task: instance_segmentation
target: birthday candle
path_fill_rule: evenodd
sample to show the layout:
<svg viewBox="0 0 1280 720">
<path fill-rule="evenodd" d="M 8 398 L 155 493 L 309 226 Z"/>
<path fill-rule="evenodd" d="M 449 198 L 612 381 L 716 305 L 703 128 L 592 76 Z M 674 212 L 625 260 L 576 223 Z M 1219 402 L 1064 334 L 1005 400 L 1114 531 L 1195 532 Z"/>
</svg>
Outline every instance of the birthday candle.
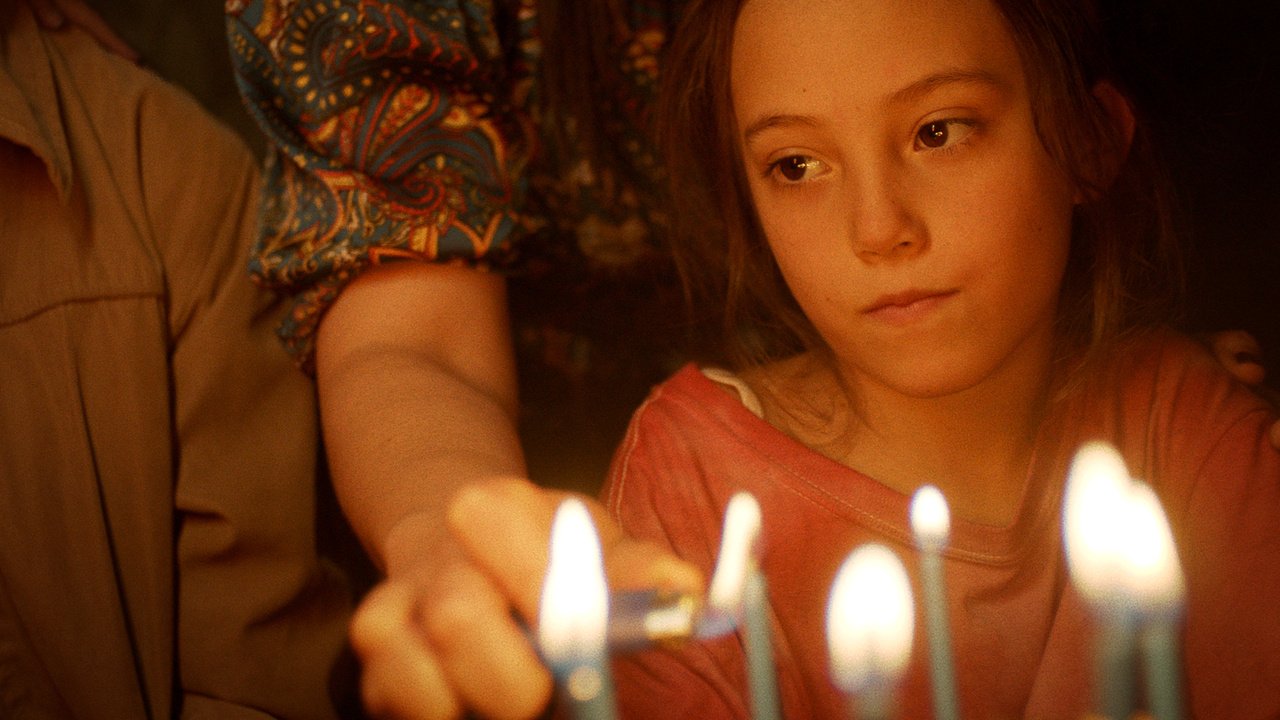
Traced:
<svg viewBox="0 0 1280 720">
<path fill-rule="evenodd" d="M 615 716 L 612 682 L 606 645 L 608 610 L 608 593 L 599 541 L 586 506 L 578 499 L 568 499 L 559 506 L 553 522 L 548 570 L 544 582 L 539 613 L 538 637 L 541 654 L 557 679 L 557 688 L 578 720 L 612 720 Z"/>
<path fill-rule="evenodd" d="M 748 664 L 752 718 L 756 720 L 776 720 L 780 717 L 775 668 L 772 655 L 772 647 L 769 623 L 766 581 L 763 574 L 756 568 L 749 572 L 745 588 L 744 601 L 745 610 L 744 630 Z"/>
<path fill-rule="evenodd" d="M 956 720 L 959 716 L 953 666 L 941 549 L 945 546 L 949 532 L 949 510 L 941 491 L 930 484 L 917 490 L 911 502 L 910 519 L 914 536 L 921 553 L 921 574 L 929 647 L 934 710 L 937 720 Z"/>
<path fill-rule="evenodd" d="M 864 720 L 887 720 L 893 712 L 893 692 L 909 658 L 914 628 L 914 607 L 909 581 L 901 561 L 886 546 L 869 543 L 856 549 L 844 561 L 833 583 L 827 607 L 827 638 L 832 682 L 853 699 L 856 716 Z"/>
<path fill-rule="evenodd" d="M 759 546 L 762 522 L 759 504 L 750 493 L 739 492 L 732 497 L 726 508 L 719 557 L 709 590 L 705 621 L 700 624 L 700 636 L 710 636 L 722 631 L 727 623 L 742 627 L 747 658 L 750 699 L 753 717 L 757 720 L 774 720 L 780 716 L 772 649 L 766 581 L 759 564 Z"/>
<path fill-rule="evenodd" d="M 1146 688 L 1152 714 L 1156 720 L 1181 720 L 1181 704 L 1179 646 L 1179 628 L 1185 596 L 1185 587 L 1172 535 L 1165 514 L 1152 488 L 1146 484 L 1134 482 L 1130 489 L 1128 531 L 1131 538 L 1125 543 L 1127 575 L 1137 611 L 1142 620 L 1141 643 L 1145 665 Z"/>
<path fill-rule="evenodd" d="M 706 610 L 699 621 L 698 636 L 703 637 L 716 637 L 739 625 L 742 618 L 747 580 L 751 570 L 758 565 L 758 549 L 761 526 L 761 513 L 757 502 L 750 493 L 739 492 L 732 497 L 726 507 L 721 534 L 721 544 L 707 596 Z"/>
<path fill-rule="evenodd" d="M 1069 571 L 1074 585 L 1091 607 L 1099 625 L 1095 649 L 1095 707 L 1105 717 L 1114 720 L 1127 720 L 1133 708 L 1133 668 L 1137 620 L 1132 601 L 1125 589 L 1125 551 L 1129 477 L 1123 461 L 1113 447 L 1094 441 L 1083 446 L 1073 459 L 1065 492 L 1063 516 L 1063 535 Z"/>
</svg>

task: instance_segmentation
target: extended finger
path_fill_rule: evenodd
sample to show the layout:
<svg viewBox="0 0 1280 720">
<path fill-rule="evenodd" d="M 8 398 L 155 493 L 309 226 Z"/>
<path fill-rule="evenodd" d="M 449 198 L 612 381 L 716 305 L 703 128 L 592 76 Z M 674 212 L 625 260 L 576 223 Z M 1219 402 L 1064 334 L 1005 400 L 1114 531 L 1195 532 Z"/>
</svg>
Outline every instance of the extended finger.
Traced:
<svg viewBox="0 0 1280 720">
<path fill-rule="evenodd" d="M 441 670 L 417 629 L 414 619 L 416 612 L 415 588 L 407 583 L 387 581 L 374 588 L 362 603 L 353 617 L 350 634 L 352 646 L 362 663 L 361 692 L 365 708 L 375 717 L 409 720 L 446 720 L 458 717 L 461 709 Z"/>
<path fill-rule="evenodd" d="M 536 617 L 549 554 L 550 529 L 557 505 L 569 495 L 543 489 L 526 482 L 504 481 L 473 486 L 461 492 L 452 503 L 449 514 L 450 530 L 467 552 L 528 620 Z M 611 586 L 617 589 L 657 588 L 699 596 L 703 588 L 703 577 L 695 567 L 656 545 L 627 537 L 597 501 L 582 498 L 591 510 L 600 538 Z"/>
<path fill-rule="evenodd" d="M 450 504 L 447 519 L 450 532 L 470 558 L 483 569 L 498 589 L 527 621 L 537 617 L 542 582 L 547 568 L 550 530 L 558 502 L 565 495 L 545 490 L 525 481 L 503 480 L 469 486 L 458 493 Z"/>
<path fill-rule="evenodd" d="M 674 555 L 667 549 L 651 542 L 637 540 L 624 535 L 620 532 L 608 539 L 602 538 L 606 568 L 611 587 L 618 590 L 647 589 L 651 588 L 688 595 L 699 598 L 703 595 L 706 581 L 699 569 Z"/>
<path fill-rule="evenodd" d="M 457 563 L 434 576 L 420 606 L 420 616 L 425 634 L 452 687 L 465 706 L 486 717 L 515 720 L 537 716 L 549 702 L 552 688 L 551 676 L 541 663 L 526 633 L 512 618 L 509 605 L 484 573 L 469 564 Z"/>
</svg>

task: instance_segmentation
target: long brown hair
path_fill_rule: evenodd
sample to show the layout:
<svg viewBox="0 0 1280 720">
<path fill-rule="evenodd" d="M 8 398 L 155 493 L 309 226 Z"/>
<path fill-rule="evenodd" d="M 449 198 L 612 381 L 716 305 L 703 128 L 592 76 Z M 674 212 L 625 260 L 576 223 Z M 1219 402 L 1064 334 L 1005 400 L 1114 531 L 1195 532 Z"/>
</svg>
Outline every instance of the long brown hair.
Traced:
<svg viewBox="0 0 1280 720">
<path fill-rule="evenodd" d="M 1085 351 L 1085 361 L 1098 356 L 1128 331 L 1170 319 L 1181 291 L 1181 260 L 1173 230 L 1171 192 L 1139 121 L 1126 157 L 1123 134 L 1093 90 L 1104 79 L 1123 91 L 1114 75 L 1097 14 L 1082 0 L 995 0 L 1016 42 L 1026 73 L 1037 130 L 1043 145 L 1088 201 L 1079 204 L 1074 221 L 1071 254 L 1060 301 L 1059 334 L 1070 353 Z M 667 167 L 677 223 L 670 243 L 696 315 L 715 315 L 727 342 L 725 360 L 740 367 L 768 362 L 803 350 L 826 347 L 786 287 L 768 248 L 754 211 L 739 153 L 729 85 L 729 64 L 734 25 L 744 0 L 692 0 L 667 54 L 656 128 Z M 1106 167 L 1105 158 L 1125 157 L 1119 170 Z"/>
</svg>

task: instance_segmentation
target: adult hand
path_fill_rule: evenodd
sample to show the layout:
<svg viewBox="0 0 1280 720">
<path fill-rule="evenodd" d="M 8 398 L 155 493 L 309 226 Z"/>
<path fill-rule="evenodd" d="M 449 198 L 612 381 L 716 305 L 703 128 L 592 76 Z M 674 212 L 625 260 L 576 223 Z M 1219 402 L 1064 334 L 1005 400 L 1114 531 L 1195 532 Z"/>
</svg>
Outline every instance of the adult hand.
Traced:
<svg viewBox="0 0 1280 720">
<path fill-rule="evenodd" d="M 1211 350 L 1225 369 L 1240 381 L 1251 386 L 1258 394 L 1271 403 L 1274 408 L 1280 411 L 1280 394 L 1263 385 L 1266 375 L 1266 370 L 1262 363 L 1262 349 L 1256 338 L 1246 332 L 1237 330 L 1217 332 L 1207 338 Z M 1271 427 L 1270 439 L 1273 446 L 1280 450 L 1280 420 Z"/>
<path fill-rule="evenodd" d="M 1242 382 L 1251 385 L 1261 384 L 1265 379 L 1266 370 L 1262 363 L 1262 349 L 1257 340 L 1250 334 L 1244 331 L 1234 330 L 1214 333 L 1208 337 L 1210 348 L 1220 363 L 1234 376 Z"/>
<path fill-rule="evenodd" d="M 470 486 L 457 494 L 448 509 L 448 540 L 418 554 L 422 561 L 388 567 L 389 577 L 371 592 L 359 608 L 352 624 L 351 641 L 363 664 L 362 693 L 367 710 L 377 717 L 440 719 L 458 717 L 464 709 L 495 718 L 527 718 L 539 715 L 551 698 L 552 678 L 539 660 L 527 629 L 535 625 L 548 556 L 548 542 L 555 509 L 569 494 L 542 489 L 524 480 L 505 480 Z M 656 546 L 627 538 L 598 503 L 586 499 L 597 525 L 612 589 L 661 588 L 701 596 L 705 586 L 699 571 Z"/>
<path fill-rule="evenodd" d="M 140 62 L 140 54 L 135 50 L 116 33 L 97 12 L 82 0 L 25 0 L 42 27 L 51 30 L 61 29 L 69 23 L 85 31 L 92 37 L 106 50 L 135 63 Z"/>
</svg>

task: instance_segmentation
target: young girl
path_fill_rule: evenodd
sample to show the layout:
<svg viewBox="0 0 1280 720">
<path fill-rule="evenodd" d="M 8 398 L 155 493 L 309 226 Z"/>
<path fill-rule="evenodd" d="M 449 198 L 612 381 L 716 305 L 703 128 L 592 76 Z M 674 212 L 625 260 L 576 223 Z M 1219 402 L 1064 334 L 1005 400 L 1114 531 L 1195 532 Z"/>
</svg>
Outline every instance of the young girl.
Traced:
<svg viewBox="0 0 1280 720">
<path fill-rule="evenodd" d="M 627 532 L 663 543 L 710 573 L 726 502 L 739 489 L 755 494 L 764 515 L 763 569 L 770 583 L 776 663 L 785 718 L 844 717 L 848 706 L 827 677 L 824 606 L 837 566 L 852 548 L 868 541 L 888 543 L 916 571 L 907 504 L 916 487 L 933 483 L 947 495 L 955 520 L 945 556 L 960 702 L 965 718 L 1080 718 L 1090 710 L 1094 622 L 1066 578 L 1060 527 L 1062 490 L 1070 457 L 1085 440 L 1104 439 L 1118 446 L 1134 475 L 1154 485 L 1173 526 L 1188 587 L 1184 648 L 1186 700 L 1192 717 L 1277 717 L 1280 708 L 1280 455 L 1265 440 L 1272 415 L 1261 401 L 1231 381 L 1196 344 L 1156 326 L 1178 274 L 1162 194 L 1129 103 L 1111 79 L 1094 17 L 1079 0 L 706 0 L 692 3 L 673 49 L 663 119 L 676 195 L 690 224 L 677 247 L 688 279 L 718 295 L 739 372 L 725 375 L 688 366 L 656 390 L 635 415 L 606 487 L 607 504 Z M 741 638 L 729 638 L 624 658 L 617 666 L 618 695 L 627 717 L 747 717 Z M 901 718 L 931 716 L 926 643 L 920 632 L 899 695 Z"/>
</svg>

